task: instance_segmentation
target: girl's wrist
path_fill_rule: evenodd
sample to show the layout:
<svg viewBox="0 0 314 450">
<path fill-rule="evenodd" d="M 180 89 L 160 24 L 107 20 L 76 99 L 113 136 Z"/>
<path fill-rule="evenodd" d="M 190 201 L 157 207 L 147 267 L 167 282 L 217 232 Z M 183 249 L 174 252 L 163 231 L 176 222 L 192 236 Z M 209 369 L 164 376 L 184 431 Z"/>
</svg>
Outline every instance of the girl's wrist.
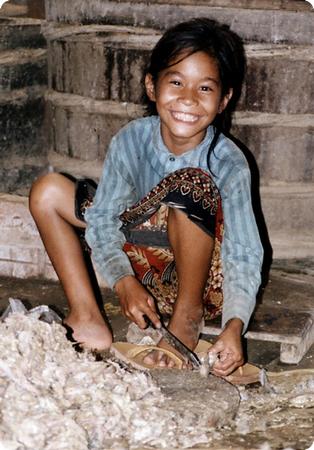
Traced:
<svg viewBox="0 0 314 450">
<path fill-rule="evenodd" d="M 135 277 L 132 275 L 126 275 L 124 276 L 118 280 L 114 286 L 114 291 L 118 294 L 120 290 L 125 288 L 129 283 L 134 281 Z"/>
<path fill-rule="evenodd" d="M 237 318 L 231 318 L 226 324 L 224 328 L 224 329 L 233 330 L 234 332 L 238 332 L 240 335 L 242 334 L 243 326 L 244 325 L 241 319 Z"/>
</svg>

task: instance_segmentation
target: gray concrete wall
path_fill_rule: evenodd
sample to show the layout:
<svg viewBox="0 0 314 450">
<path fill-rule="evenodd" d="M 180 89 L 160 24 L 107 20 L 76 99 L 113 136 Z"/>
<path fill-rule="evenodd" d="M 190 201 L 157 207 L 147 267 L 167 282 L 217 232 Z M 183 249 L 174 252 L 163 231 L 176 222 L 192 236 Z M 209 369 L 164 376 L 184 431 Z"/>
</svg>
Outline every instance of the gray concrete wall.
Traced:
<svg viewBox="0 0 314 450">
<path fill-rule="evenodd" d="M 227 7 L 221 7 L 219 1 L 209 2 L 202 1 L 197 2 L 193 0 L 177 1 L 166 0 L 161 2 L 121 1 L 117 2 L 102 0 L 96 0 L 89 2 L 78 0 L 71 2 L 67 0 L 46 0 L 46 16 L 49 21 L 88 24 L 94 23 L 103 24 L 114 24 L 150 27 L 162 30 L 176 23 L 194 17 L 207 16 L 221 21 L 227 24 L 247 41 L 266 42 L 286 42 L 298 44 L 314 44 L 312 7 L 307 3 L 298 1 L 290 2 L 275 2 L 271 1 L 251 2 L 254 8 L 247 8 L 248 2 L 239 1 L 227 2 Z M 280 8 L 285 3 L 290 6 L 292 10 Z M 298 12 L 292 16 L 291 12 Z M 261 6 L 256 6 L 259 2 Z"/>
<path fill-rule="evenodd" d="M 47 152 L 48 145 L 45 139 L 44 126 L 45 103 L 44 96 L 47 86 L 47 68 L 46 41 L 41 32 L 41 21 L 25 18 L 0 17 L 0 176 L 0 192 L 17 193 L 27 195 L 32 181 L 42 172 L 43 168 L 48 165 Z"/>
</svg>

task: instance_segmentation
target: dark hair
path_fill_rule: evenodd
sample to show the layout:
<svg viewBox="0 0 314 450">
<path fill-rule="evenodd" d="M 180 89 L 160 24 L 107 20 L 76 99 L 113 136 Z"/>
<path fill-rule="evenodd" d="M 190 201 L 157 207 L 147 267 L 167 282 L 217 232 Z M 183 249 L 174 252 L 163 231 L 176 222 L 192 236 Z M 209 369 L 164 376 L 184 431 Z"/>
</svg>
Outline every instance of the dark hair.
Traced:
<svg viewBox="0 0 314 450">
<path fill-rule="evenodd" d="M 232 87 L 233 95 L 224 111 L 215 118 L 213 125 L 217 127 L 220 131 L 228 132 L 231 126 L 231 115 L 241 94 L 242 85 L 246 68 L 246 59 L 243 44 L 241 39 L 237 34 L 230 30 L 228 26 L 207 18 L 197 18 L 186 22 L 180 23 L 167 30 L 155 46 L 152 52 L 150 62 L 146 72 L 151 74 L 154 82 L 156 83 L 160 72 L 170 66 L 182 55 L 183 58 L 199 51 L 205 52 L 217 61 L 222 88 L 222 96 L 226 95 Z M 157 114 L 155 103 L 146 98 L 147 109 L 148 114 Z"/>
</svg>

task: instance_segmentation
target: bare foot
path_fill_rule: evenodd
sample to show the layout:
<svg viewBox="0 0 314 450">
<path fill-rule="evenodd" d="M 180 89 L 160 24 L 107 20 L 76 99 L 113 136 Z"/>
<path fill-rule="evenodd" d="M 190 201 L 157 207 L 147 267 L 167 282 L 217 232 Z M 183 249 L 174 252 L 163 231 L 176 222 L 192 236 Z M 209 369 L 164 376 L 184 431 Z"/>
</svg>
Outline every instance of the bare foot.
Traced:
<svg viewBox="0 0 314 450">
<path fill-rule="evenodd" d="M 202 321 L 203 313 L 203 309 L 198 307 L 196 308 L 190 308 L 186 310 L 182 308 L 177 308 L 174 313 L 171 319 L 168 327 L 169 331 L 184 343 L 189 349 L 194 350 L 197 344 L 200 332 L 200 326 Z M 173 360 L 161 351 L 159 352 L 155 350 L 146 355 L 143 361 L 147 364 L 153 367 L 172 368 L 176 365 Z M 162 338 L 157 345 L 162 349 L 164 348 L 171 351 L 184 360 L 184 358 L 170 345 Z M 182 368 L 187 368 L 189 365 L 183 362 Z"/>
<path fill-rule="evenodd" d="M 101 315 L 93 316 L 86 316 L 78 318 L 73 314 L 70 313 L 68 317 L 63 321 L 73 329 L 73 338 L 85 348 L 91 350 L 100 350 L 98 351 L 107 350 L 111 346 L 112 340 L 112 334 L 109 328 L 103 319 Z"/>
<path fill-rule="evenodd" d="M 170 345 L 162 339 L 158 342 L 158 347 L 160 347 L 161 351 L 153 350 L 151 351 L 144 357 L 143 362 L 153 368 L 155 367 L 162 368 L 178 368 L 182 369 L 184 368 L 188 368 L 188 364 L 184 361 L 184 357 L 178 352 Z M 177 362 L 162 351 L 163 348 L 170 351 L 181 359 L 182 363 L 179 367 Z"/>
</svg>

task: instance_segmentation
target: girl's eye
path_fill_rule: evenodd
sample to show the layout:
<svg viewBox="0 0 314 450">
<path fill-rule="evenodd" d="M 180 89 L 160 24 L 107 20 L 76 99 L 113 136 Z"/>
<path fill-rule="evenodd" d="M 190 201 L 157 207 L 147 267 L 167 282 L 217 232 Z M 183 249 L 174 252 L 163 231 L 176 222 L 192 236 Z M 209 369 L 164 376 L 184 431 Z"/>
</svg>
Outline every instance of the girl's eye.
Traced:
<svg viewBox="0 0 314 450">
<path fill-rule="evenodd" d="M 172 84 L 176 86 L 180 86 L 181 84 L 181 82 L 177 80 L 172 80 L 171 79 L 170 84 Z"/>
<path fill-rule="evenodd" d="M 201 86 L 200 90 L 203 92 L 210 92 L 214 90 L 209 86 Z"/>
</svg>

